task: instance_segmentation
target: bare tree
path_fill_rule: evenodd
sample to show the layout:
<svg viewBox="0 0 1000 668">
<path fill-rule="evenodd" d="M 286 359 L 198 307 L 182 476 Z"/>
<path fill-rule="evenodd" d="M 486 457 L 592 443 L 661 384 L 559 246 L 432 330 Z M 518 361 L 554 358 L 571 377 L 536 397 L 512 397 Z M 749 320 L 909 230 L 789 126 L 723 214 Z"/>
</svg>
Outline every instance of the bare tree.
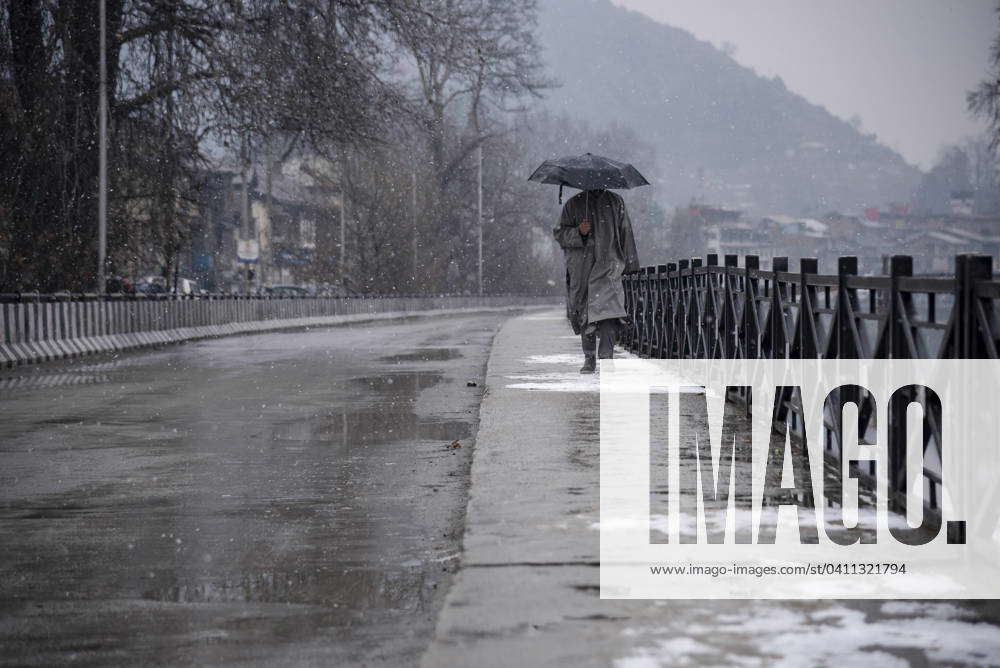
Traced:
<svg viewBox="0 0 1000 668">
<path fill-rule="evenodd" d="M 967 104 L 970 111 L 977 116 L 986 120 L 989 124 L 990 140 L 990 148 L 997 149 L 1000 145 L 1000 33 L 991 45 L 990 56 L 991 69 L 987 78 L 980 82 L 978 86 L 967 94 Z M 1000 5 L 997 10 L 1000 17 Z"/>
<path fill-rule="evenodd" d="M 536 0 L 433 0 L 424 4 L 426 11 L 398 24 L 398 37 L 418 75 L 413 105 L 417 124 L 426 142 L 432 182 L 425 184 L 428 204 L 423 216 L 433 220 L 441 230 L 437 244 L 428 248 L 424 267 L 431 288 L 471 287 L 472 233 L 476 223 L 470 209 L 472 157 L 476 149 L 499 133 L 484 122 L 488 110 L 503 111 L 518 107 L 518 101 L 539 95 L 550 82 L 544 78 L 533 30 L 536 19 Z"/>
<path fill-rule="evenodd" d="M 223 145 L 248 139 L 262 143 L 275 136 L 300 137 L 316 145 L 353 143 L 376 137 L 385 112 L 397 102 L 396 87 L 379 80 L 388 64 L 385 35 L 392 19 L 415 11 L 406 0 L 107 0 L 109 92 L 112 169 L 111 174 L 112 256 L 124 263 L 145 247 L 169 270 L 186 235 L 187 205 L 195 200 L 203 141 L 212 133 Z M 0 128 L 11 158 L 0 166 L 0 215 L 4 217 L 5 270 L 0 282 L 5 289 L 93 289 L 96 270 L 97 115 L 99 26 L 92 6 L 71 0 L 8 0 L 0 14 L 0 86 Z"/>
<path fill-rule="evenodd" d="M 249 159 L 266 158 L 269 175 L 276 154 L 320 155 L 335 165 L 346 155 L 355 155 L 354 180 L 329 185 L 346 195 L 356 282 L 362 287 L 382 290 L 419 287 L 437 290 L 469 288 L 474 280 L 474 151 L 487 143 L 487 206 L 501 211 L 488 189 L 504 180 L 506 116 L 546 87 L 533 35 L 536 0 L 107 0 L 111 173 L 109 254 L 119 270 L 130 274 L 153 265 L 174 276 L 200 202 L 206 140 L 233 153 L 246 146 Z M 98 31 L 96 14 L 86 4 L 68 0 L 7 0 L 0 17 L 0 145 L 11 158 L 0 166 L 0 289 L 93 289 L 96 269 Z"/>
<path fill-rule="evenodd" d="M 14 137 L 13 160 L 0 167 L 0 195 L 10 218 L 12 262 L 2 281 L 8 288 L 93 289 L 96 272 L 97 120 L 99 26 L 96 12 L 88 4 L 63 0 L 56 2 L 10 0 L 4 10 L 4 84 L 10 86 L 2 112 L 3 128 Z M 116 220 L 127 226 L 140 201 L 163 203 L 167 191 L 172 202 L 197 140 L 200 116 L 207 105 L 190 104 L 193 99 L 204 99 L 204 84 L 217 75 L 212 57 L 216 34 L 226 26 L 226 11 L 212 3 L 190 3 L 167 0 L 107 0 L 110 129 L 113 136 L 112 204 Z M 129 236 L 120 229 L 112 232 L 114 238 Z M 143 167 L 157 179 L 142 178 Z"/>
</svg>

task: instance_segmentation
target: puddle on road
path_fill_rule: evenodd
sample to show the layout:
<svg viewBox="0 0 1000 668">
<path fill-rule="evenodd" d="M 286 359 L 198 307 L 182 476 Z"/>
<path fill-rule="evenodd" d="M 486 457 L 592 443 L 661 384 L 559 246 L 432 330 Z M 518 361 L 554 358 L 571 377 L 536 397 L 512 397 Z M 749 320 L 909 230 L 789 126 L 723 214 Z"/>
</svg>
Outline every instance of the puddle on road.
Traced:
<svg viewBox="0 0 1000 668">
<path fill-rule="evenodd" d="M 371 390 L 385 396 L 378 397 L 375 401 L 382 403 L 403 400 L 415 401 L 420 391 L 438 384 L 444 377 L 439 373 L 415 372 L 402 372 L 398 373 L 390 373 L 351 379 L 350 384 Z"/>
<path fill-rule="evenodd" d="M 446 442 L 470 437 L 471 427 L 468 422 L 452 421 L 433 422 L 421 420 L 412 411 L 381 408 L 373 408 L 359 411 L 345 411 L 340 413 L 321 416 L 305 421 L 297 420 L 276 426 L 272 434 L 275 441 L 296 442 L 318 442 L 338 444 L 346 448 L 353 444 L 392 443 L 402 441 L 424 441 L 428 440 Z"/>
<path fill-rule="evenodd" d="M 111 378 L 106 375 L 98 375 L 86 373 L 60 372 L 41 372 L 28 375 L 0 377 L 0 394 L 7 392 L 17 392 L 28 390 L 65 386 L 101 384 L 111 382 Z"/>
<path fill-rule="evenodd" d="M 74 415 L 70 414 L 47 418 L 40 419 L 35 423 L 43 425 L 83 425 L 89 417 L 81 415 Z"/>
<path fill-rule="evenodd" d="M 471 424 L 467 421 L 431 420 L 416 414 L 414 410 L 420 392 L 440 384 L 444 377 L 441 373 L 409 372 L 360 377 L 349 379 L 351 404 L 338 403 L 342 410 L 337 410 L 306 419 L 293 419 L 276 424 L 271 434 L 274 441 L 335 443 L 343 446 L 411 441 L 439 441 L 443 443 L 471 437 Z"/>
<path fill-rule="evenodd" d="M 461 358 L 462 354 L 457 349 L 451 348 L 426 348 L 411 352 L 381 357 L 378 361 L 393 364 L 412 362 L 445 361 Z"/>
<path fill-rule="evenodd" d="M 422 597 L 412 595 L 431 584 L 422 568 L 380 569 L 351 568 L 345 569 L 335 568 L 306 573 L 299 571 L 269 571 L 244 574 L 220 580 L 173 585 L 143 592 L 142 599 L 167 603 L 279 603 L 297 605 L 320 605 L 342 609 L 348 614 L 353 614 L 359 608 L 390 608 L 397 611 L 413 610 L 422 605 Z"/>
</svg>

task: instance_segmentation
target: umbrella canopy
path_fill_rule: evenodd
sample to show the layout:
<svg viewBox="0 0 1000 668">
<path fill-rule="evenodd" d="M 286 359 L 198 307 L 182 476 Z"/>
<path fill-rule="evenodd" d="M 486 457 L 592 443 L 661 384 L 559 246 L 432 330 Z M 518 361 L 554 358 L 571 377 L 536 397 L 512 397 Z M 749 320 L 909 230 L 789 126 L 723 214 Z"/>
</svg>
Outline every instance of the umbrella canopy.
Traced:
<svg viewBox="0 0 1000 668">
<path fill-rule="evenodd" d="M 650 184 L 632 165 L 589 153 L 579 156 L 567 157 L 546 161 L 528 178 L 531 181 L 562 186 L 568 186 L 582 190 L 615 189 L 628 189 Z"/>
</svg>

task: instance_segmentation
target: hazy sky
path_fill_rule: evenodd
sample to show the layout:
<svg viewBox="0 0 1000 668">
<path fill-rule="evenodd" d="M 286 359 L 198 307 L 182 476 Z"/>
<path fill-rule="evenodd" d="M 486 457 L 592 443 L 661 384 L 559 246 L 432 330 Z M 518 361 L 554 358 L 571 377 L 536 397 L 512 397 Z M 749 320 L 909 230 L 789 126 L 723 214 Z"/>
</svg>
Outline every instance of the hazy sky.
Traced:
<svg viewBox="0 0 1000 668">
<path fill-rule="evenodd" d="M 964 95 L 988 72 L 990 44 L 1000 25 L 995 10 L 996 0 L 691 0 L 611 0 L 616 4 L 642 12 L 659 21 L 685 29 L 699 38 L 720 45 L 727 41 L 736 46 L 735 60 L 767 76 L 779 75 L 789 89 L 845 119 L 860 114 L 866 131 L 876 133 L 881 141 L 900 152 L 907 160 L 925 169 L 932 165 L 940 147 L 981 131 L 985 124 L 968 117 Z"/>
</svg>

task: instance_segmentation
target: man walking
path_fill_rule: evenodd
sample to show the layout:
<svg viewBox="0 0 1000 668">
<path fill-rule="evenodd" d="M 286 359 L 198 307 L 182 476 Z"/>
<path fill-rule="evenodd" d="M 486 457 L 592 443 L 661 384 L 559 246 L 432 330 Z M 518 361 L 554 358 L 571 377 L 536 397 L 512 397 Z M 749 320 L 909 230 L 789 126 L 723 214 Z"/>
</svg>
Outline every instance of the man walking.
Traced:
<svg viewBox="0 0 1000 668">
<path fill-rule="evenodd" d="M 581 335 L 585 362 L 580 372 L 586 374 L 595 373 L 597 359 L 613 359 L 613 348 L 619 325 L 626 316 L 621 274 L 639 270 L 638 257 L 631 223 L 622 198 L 610 190 L 586 190 L 571 198 L 564 206 L 558 227 L 554 231 L 554 236 L 564 251 L 566 266 L 567 298 L 567 315 L 575 333 Z"/>
</svg>

